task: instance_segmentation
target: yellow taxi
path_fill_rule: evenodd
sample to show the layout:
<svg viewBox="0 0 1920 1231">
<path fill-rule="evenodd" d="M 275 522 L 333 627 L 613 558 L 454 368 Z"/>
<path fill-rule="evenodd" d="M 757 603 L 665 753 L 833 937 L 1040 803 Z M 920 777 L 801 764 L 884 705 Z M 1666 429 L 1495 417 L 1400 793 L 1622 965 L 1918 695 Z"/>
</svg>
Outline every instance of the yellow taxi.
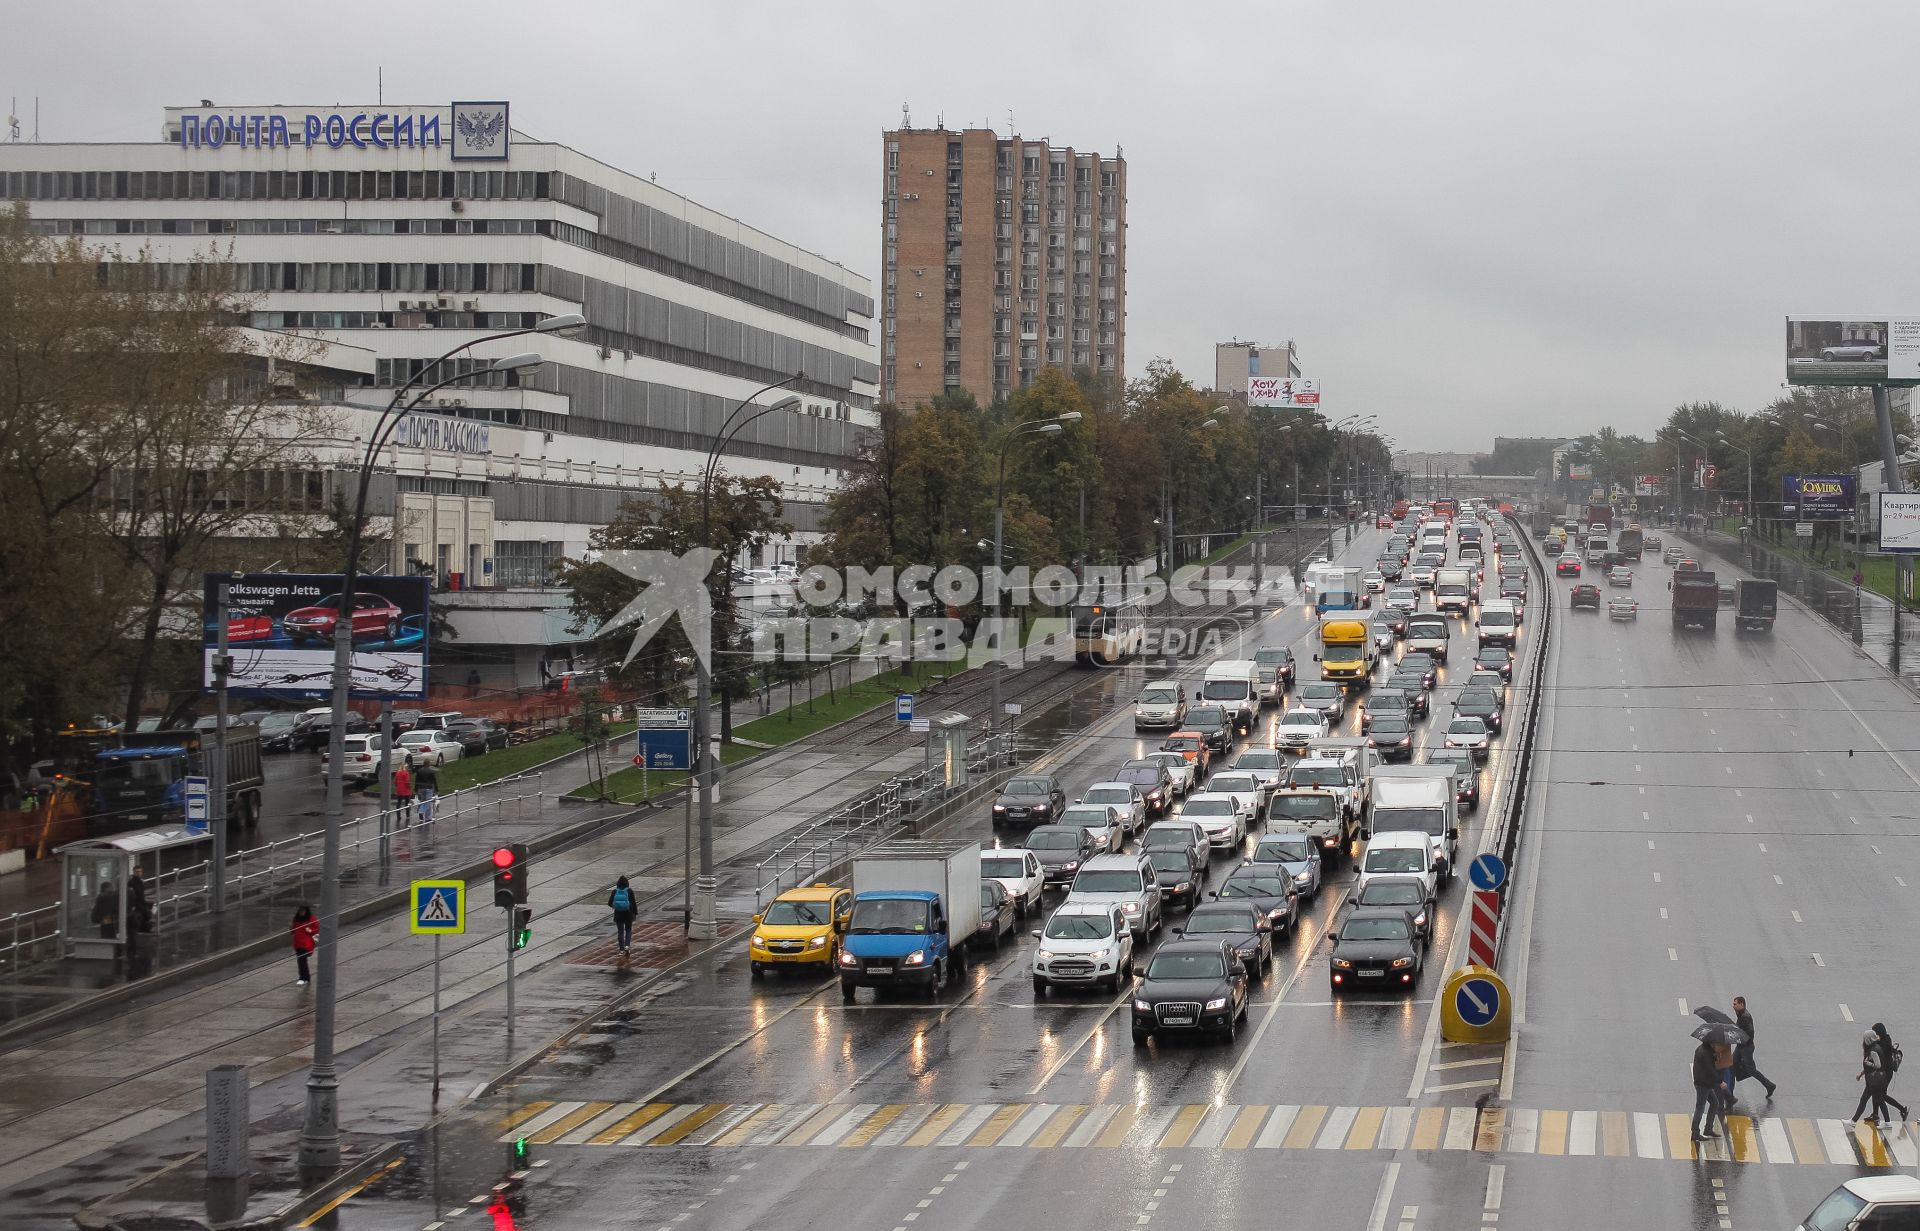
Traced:
<svg viewBox="0 0 1920 1231">
<path fill-rule="evenodd" d="M 825 884 L 798 887 L 781 894 L 761 914 L 754 916 L 755 929 L 750 940 L 749 956 L 752 975 L 758 976 L 772 969 L 802 966 L 833 971 L 837 956 L 838 942 L 851 908 L 851 890 Z"/>
</svg>

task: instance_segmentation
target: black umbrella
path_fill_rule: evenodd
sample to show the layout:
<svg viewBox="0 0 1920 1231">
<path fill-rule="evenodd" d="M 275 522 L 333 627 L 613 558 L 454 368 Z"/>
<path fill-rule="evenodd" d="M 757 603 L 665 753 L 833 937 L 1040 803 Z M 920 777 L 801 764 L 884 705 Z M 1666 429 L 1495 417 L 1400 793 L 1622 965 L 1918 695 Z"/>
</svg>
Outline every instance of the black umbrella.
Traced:
<svg viewBox="0 0 1920 1231">
<path fill-rule="evenodd" d="M 1708 1021 L 1695 1028 L 1692 1033 L 1692 1037 L 1712 1044 L 1725 1044 L 1731 1046 L 1740 1046 L 1750 1041 L 1748 1033 L 1729 1023 Z"/>
<path fill-rule="evenodd" d="M 1732 1024 L 1735 1020 L 1725 1012 L 1710 1006 L 1699 1006 L 1694 1011 L 1694 1015 L 1706 1023 Z"/>
</svg>

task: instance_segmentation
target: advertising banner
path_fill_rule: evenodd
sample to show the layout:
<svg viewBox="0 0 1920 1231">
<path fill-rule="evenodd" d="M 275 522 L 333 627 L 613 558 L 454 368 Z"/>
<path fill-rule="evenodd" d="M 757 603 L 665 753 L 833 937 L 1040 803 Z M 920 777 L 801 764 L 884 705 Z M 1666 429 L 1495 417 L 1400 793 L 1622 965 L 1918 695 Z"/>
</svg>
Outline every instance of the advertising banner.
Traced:
<svg viewBox="0 0 1920 1231">
<path fill-rule="evenodd" d="M 1882 491 L 1877 493 L 1879 498 L 1879 527 L 1878 550 L 1883 553 L 1920 554 L 1920 493 L 1906 492 L 1898 493 Z"/>
<path fill-rule="evenodd" d="M 1591 481 L 1593 476 L 1593 470 L 1590 463 L 1570 463 L 1568 467 L 1568 479 L 1574 481 Z"/>
<path fill-rule="evenodd" d="M 1900 319 L 1787 319 L 1786 360 L 1788 383 L 1796 385 L 1868 386 L 1879 384 L 1902 386 L 1920 385 L 1920 317 Z"/>
<path fill-rule="evenodd" d="M 1320 399 L 1317 381 L 1307 378 L 1249 376 L 1247 398 L 1249 407 L 1299 408 L 1318 408 Z"/>
<path fill-rule="evenodd" d="M 214 687 L 213 661 L 217 644 L 217 585 L 226 581 L 229 590 L 228 643 L 234 665 L 227 684 L 232 694 L 325 700 L 330 696 L 334 654 L 333 640 L 342 604 L 340 575 L 205 574 L 203 601 L 204 688 Z M 349 608 L 352 634 L 351 697 L 380 700 L 422 700 L 426 698 L 430 587 L 425 577 L 359 577 Z"/>
<path fill-rule="evenodd" d="M 1835 475 L 1783 475 L 1783 504 L 1794 508 L 1799 517 L 1807 519 L 1848 517 L 1854 506 L 1855 476 L 1848 474 Z"/>
<path fill-rule="evenodd" d="M 1662 496 L 1667 492 L 1668 476 L 1664 474 L 1636 475 L 1634 487 L 1634 495 L 1647 497 Z"/>
</svg>

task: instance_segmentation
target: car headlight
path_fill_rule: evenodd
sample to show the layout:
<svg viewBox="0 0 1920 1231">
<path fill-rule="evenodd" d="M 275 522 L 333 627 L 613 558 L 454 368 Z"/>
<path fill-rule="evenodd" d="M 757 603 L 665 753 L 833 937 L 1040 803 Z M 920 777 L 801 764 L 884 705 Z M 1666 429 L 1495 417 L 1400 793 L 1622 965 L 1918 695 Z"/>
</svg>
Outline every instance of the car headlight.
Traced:
<svg viewBox="0 0 1920 1231">
<path fill-rule="evenodd" d="M 1003 812 L 1007 809 L 1003 805 L 997 803 L 993 805 L 992 810 L 997 813 Z"/>
<path fill-rule="evenodd" d="M 1152 1004 L 1148 1001 L 1144 999 L 1135 999 L 1133 1006 L 1136 1011 L 1147 1012 L 1152 1012 Z"/>
<path fill-rule="evenodd" d="M 767 937 L 763 934 L 756 933 L 752 939 L 752 943 L 755 947 L 766 948 L 768 941 Z"/>
<path fill-rule="evenodd" d="M 1404 968 L 1412 965 L 1413 959 L 1404 957 L 1391 960 L 1391 967 L 1397 969 Z"/>
<path fill-rule="evenodd" d="M 829 938 L 825 935 L 821 935 L 812 938 L 809 943 L 810 948 L 818 948 L 825 947 L 829 942 Z"/>
<path fill-rule="evenodd" d="M 839 957 L 839 964 L 844 967 L 857 967 L 859 964 L 859 958 L 854 954 L 843 950 Z"/>
<path fill-rule="evenodd" d="M 1250 958 L 1255 956 L 1258 951 L 1257 944 L 1249 944 L 1247 945 L 1238 947 L 1236 950 L 1237 955 L 1242 958 Z"/>
<path fill-rule="evenodd" d="M 1346 959 L 1334 958 L 1331 964 L 1333 968 L 1343 970 L 1352 968 L 1352 962 Z"/>
<path fill-rule="evenodd" d="M 1068 872 L 1072 872 L 1076 871 L 1079 865 L 1079 860 L 1072 860 L 1065 862 L 1062 866 L 1062 870 Z"/>
<path fill-rule="evenodd" d="M 1128 902 L 1122 904 L 1123 911 L 1128 914 L 1138 914 L 1141 910 L 1140 904 L 1136 902 Z"/>
<path fill-rule="evenodd" d="M 1226 997 L 1221 997 L 1207 1001 L 1204 1008 L 1209 1011 L 1215 1011 L 1223 1009 L 1227 1006 L 1228 1001 Z"/>
<path fill-rule="evenodd" d="M 1296 884 L 1304 885 L 1310 883 L 1312 873 L 1305 871 L 1295 874 L 1294 880 Z"/>
<path fill-rule="evenodd" d="M 1097 962 L 1106 959 L 1109 955 L 1111 951 L 1106 948 L 1101 948 L 1090 952 L 1087 956 L 1092 960 Z"/>
<path fill-rule="evenodd" d="M 1291 911 L 1291 905 L 1281 905 L 1270 910 L 1269 915 L 1270 920 L 1276 920 L 1287 916 Z"/>
<path fill-rule="evenodd" d="M 1056 955 L 1053 951 L 1045 949 L 1041 949 L 1036 952 L 1036 957 L 1041 960 L 1050 960 Z"/>
<path fill-rule="evenodd" d="M 1427 923 L 1427 918 L 1424 912 L 1415 917 L 1415 922 L 1416 926 L 1424 928 Z"/>
<path fill-rule="evenodd" d="M 918 950 L 909 954 L 902 960 L 902 964 L 908 966 L 916 966 L 923 965 L 925 961 L 926 955 L 924 950 Z"/>
<path fill-rule="evenodd" d="M 1051 811 L 1051 803 L 1042 803 L 1034 806 L 1034 811 L 1040 813 L 1047 813 Z"/>
</svg>

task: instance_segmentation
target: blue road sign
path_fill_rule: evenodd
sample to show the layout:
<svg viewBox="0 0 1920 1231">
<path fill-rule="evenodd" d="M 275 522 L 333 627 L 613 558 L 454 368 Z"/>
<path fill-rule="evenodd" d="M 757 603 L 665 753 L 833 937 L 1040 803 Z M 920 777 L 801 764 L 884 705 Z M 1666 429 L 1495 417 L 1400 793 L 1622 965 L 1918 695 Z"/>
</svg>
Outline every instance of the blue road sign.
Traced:
<svg viewBox="0 0 1920 1231">
<path fill-rule="evenodd" d="M 1491 853 L 1483 853 L 1471 861 L 1469 872 L 1471 887 L 1479 891 L 1493 891 L 1498 889 L 1507 878 L 1507 867 L 1500 857 Z"/>
<path fill-rule="evenodd" d="M 412 906 L 411 931 L 416 934 L 463 934 L 465 930 L 465 882 L 456 880 L 423 880 L 410 882 L 410 898 Z"/>
<path fill-rule="evenodd" d="M 1455 1008 L 1464 1023 L 1472 1027 L 1482 1027 L 1490 1024 L 1500 1012 L 1501 992 L 1499 986 L 1489 979 L 1473 978 L 1462 983 L 1455 993 Z"/>
<path fill-rule="evenodd" d="M 639 753 L 646 768 L 656 770 L 688 770 L 691 765 L 691 731 L 685 727 L 673 728 L 641 729 L 637 732 Z"/>
<path fill-rule="evenodd" d="M 193 834 L 203 834 L 208 832 L 210 819 L 210 795 L 208 778 L 202 776 L 189 776 L 183 779 L 184 797 L 184 831 Z"/>
<path fill-rule="evenodd" d="M 896 694 L 896 721 L 902 723 L 908 723 L 914 718 L 914 694 Z"/>
</svg>

